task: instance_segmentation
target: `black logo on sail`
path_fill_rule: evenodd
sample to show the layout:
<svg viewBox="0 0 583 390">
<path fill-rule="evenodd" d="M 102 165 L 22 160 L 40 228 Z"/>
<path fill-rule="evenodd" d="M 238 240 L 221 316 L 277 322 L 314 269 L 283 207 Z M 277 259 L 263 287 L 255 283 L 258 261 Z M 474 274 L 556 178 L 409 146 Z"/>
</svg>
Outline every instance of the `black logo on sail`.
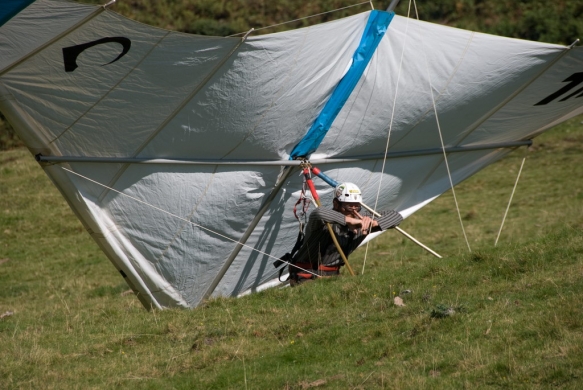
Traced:
<svg viewBox="0 0 583 390">
<path fill-rule="evenodd" d="M 535 104 L 535 105 L 545 105 L 555 100 L 574 89 L 576 87 L 583 82 L 583 72 L 579 72 L 574 74 L 562 81 L 565 82 L 569 82 L 569 83 L 557 91 Z M 583 87 L 578 89 L 561 99 L 560 102 L 565 101 L 575 96 L 578 98 L 579 97 L 583 96 Z"/>
<path fill-rule="evenodd" d="M 78 66 L 76 62 L 77 59 L 80 54 L 87 49 L 97 45 L 114 42 L 122 45 L 122 51 L 116 58 L 102 66 L 115 62 L 125 55 L 130 50 L 131 44 L 130 39 L 123 37 L 108 37 L 78 45 L 67 47 L 62 49 L 65 69 L 66 72 L 73 72 Z"/>
</svg>

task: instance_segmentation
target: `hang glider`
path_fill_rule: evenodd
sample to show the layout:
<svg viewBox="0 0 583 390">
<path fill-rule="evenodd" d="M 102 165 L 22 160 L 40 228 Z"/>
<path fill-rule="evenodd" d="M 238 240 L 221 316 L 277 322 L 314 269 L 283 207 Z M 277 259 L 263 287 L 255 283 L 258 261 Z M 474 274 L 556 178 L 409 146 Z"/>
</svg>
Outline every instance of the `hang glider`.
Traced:
<svg viewBox="0 0 583 390">
<path fill-rule="evenodd" d="M 95 240 L 147 308 L 195 307 L 208 296 L 234 296 L 262 285 L 276 277 L 271 258 L 283 255 L 295 242 L 298 226 L 291 212 L 302 183 L 297 170 L 298 158 L 308 158 L 333 180 L 358 183 L 368 205 L 372 204 L 380 182 L 379 209 L 394 209 L 407 217 L 450 188 L 443 151 L 447 153 L 453 184 L 457 184 L 553 126 L 583 112 L 583 52 L 581 48 L 504 38 L 413 20 L 382 11 L 372 11 L 315 26 L 275 34 L 237 38 L 197 36 L 158 29 L 129 20 L 103 7 L 53 0 L 11 1 L 0 14 L 0 109 Z M 331 203 L 331 187 L 317 182 L 323 204 Z"/>
</svg>

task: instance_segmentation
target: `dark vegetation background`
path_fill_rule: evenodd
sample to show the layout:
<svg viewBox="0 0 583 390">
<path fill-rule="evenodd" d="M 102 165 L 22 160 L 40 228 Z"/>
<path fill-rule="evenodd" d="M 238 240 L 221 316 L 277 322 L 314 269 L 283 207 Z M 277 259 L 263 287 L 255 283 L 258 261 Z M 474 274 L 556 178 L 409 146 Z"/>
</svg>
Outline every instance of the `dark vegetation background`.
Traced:
<svg viewBox="0 0 583 390">
<path fill-rule="evenodd" d="M 361 0 L 313 0 L 307 1 L 285 0 L 119 0 L 111 9 L 137 21 L 167 29 L 196 34 L 225 36 L 306 17 L 361 3 Z M 568 45 L 574 42 L 583 30 L 583 1 L 557 0 L 553 1 L 531 0 L 516 1 L 500 0 L 452 0 L 428 1 L 418 0 L 417 7 L 420 19 L 466 29 L 510 37 Z M 262 30 L 255 33 L 270 33 L 319 23 L 350 15 L 370 9 L 370 3 L 366 2 L 358 6 Z M 0 151 L 23 146 L 4 116 L 0 112 Z M 399 15 L 408 15 L 409 0 L 402 0 L 396 11 Z M 391 1 L 371 1 L 376 9 L 386 9 Z M 85 3 L 105 4 L 106 0 L 84 0 Z M 410 15 L 415 18 L 413 6 Z"/>
</svg>

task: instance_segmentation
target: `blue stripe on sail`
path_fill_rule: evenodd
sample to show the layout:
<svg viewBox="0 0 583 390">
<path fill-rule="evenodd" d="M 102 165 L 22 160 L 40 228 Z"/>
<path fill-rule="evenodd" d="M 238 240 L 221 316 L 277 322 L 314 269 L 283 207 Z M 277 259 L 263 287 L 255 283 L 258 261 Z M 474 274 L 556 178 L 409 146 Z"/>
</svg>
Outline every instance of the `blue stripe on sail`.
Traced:
<svg viewBox="0 0 583 390">
<path fill-rule="evenodd" d="M 35 1 L 33 0 L 2 0 L 2 5 L 0 8 L 0 27 L 22 10 Z"/>
<path fill-rule="evenodd" d="M 347 73 L 339 82 L 328 101 L 305 136 L 294 148 L 290 154 L 290 160 L 299 157 L 306 157 L 315 151 L 322 141 L 334 121 L 356 86 L 393 18 L 395 12 L 388 12 L 375 10 L 371 12 L 360 43 L 353 56 L 353 61 Z"/>
</svg>

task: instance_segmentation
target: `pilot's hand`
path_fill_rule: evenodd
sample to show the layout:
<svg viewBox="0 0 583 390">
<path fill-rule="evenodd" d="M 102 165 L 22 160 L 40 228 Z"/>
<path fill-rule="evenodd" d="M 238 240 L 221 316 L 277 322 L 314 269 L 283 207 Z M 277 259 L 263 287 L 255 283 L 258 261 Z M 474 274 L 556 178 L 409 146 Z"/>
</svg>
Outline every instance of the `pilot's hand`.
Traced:
<svg viewBox="0 0 583 390">
<path fill-rule="evenodd" d="M 361 218 L 361 230 L 363 235 L 367 235 L 372 230 L 373 222 L 374 222 L 371 217 L 366 216 Z"/>
</svg>

